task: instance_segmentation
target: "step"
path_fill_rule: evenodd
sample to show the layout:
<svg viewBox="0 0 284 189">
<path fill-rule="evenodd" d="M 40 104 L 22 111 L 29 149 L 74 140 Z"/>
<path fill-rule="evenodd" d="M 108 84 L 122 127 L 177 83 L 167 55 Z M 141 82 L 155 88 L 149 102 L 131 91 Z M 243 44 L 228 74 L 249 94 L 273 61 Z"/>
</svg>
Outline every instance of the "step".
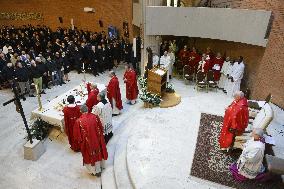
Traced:
<svg viewBox="0 0 284 189">
<path fill-rule="evenodd" d="M 134 188 L 130 180 L 128 173 L 126 158 L 127 150 L 126 150 L 128 138 L 129 134 L 132 129 L 131 128 L 127 128 L 127 131 L 121 136 L 119 141 L 116 147 L 114 159 L 114 172 L 116 183 L 118 189 L 132 189 Z"/>
</svg>

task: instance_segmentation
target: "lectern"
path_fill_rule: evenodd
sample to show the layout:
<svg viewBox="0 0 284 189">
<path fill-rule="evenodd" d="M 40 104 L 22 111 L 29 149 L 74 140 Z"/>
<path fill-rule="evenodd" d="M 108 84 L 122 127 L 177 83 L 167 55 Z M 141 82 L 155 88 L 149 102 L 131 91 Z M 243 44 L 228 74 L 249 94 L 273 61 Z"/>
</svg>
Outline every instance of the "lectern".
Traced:
<svg viewBox="0 0 284 189">
<path fill-rule="evenodd" d="M 148 71 L 147 88 L 149 92 L 162 96 L 162 93 L 166 90 L 167 78 L 167 71 L 165 69 L 159 68 L 154 68 Z"/>
</svg>

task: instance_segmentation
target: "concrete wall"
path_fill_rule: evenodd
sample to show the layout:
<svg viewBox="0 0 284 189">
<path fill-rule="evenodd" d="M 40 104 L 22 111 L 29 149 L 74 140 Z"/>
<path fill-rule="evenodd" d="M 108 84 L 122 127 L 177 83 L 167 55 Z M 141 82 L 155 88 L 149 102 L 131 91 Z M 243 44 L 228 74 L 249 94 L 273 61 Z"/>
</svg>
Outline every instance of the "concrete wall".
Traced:
<svg viewBox="0 0 284 189">
<path fill-rule="evenodd" d="M 166 35 L 183 36 L 196 37 L 225 40 L 261 46 L 266 46 L 267 41 L 265 36 L 271 13 L 270 11 L 256 10 L 229 9 L 215 8 L 177 7 L 179 8 L 169 7 L 152 7 L 150 6 L 146 8 L 146 35 Z"/>
<path fill-rule="evenodd" d="M 44 24 L 54 29 L 60 26 L 65 27 L 70 27 L 70 19 L 73 18 L 75 26 L 84 30 L 97 31 L 106 30 L 109 25 L 116 26 L 121 32 L 123 25 L 123 21 L 128 21 L 129 25 L 130 32 L 129 32 L 132 37 L 132 0 L 64 0 L 10 0 L 6 1 L 2 0 L 0 2 L 0 12 L 10 12 L 14 13 L 21 12 L 39 12 L 43 14 L 43 18 L 41 21 L 29 20 L 24 21 L 16 20 L 0 20 L 0 25 L 17 25 L 30 24 L 35 25 L 40 24 Z M 84 7 L 90 7 L 95 8 L 95 13 L 85 13 L 83 10 Z M 100 28 L 98 21 L 103 20 L 104 27 Z M 60 24 L 58 17 L 63 17 L 63 24 Z"/>
</svg>

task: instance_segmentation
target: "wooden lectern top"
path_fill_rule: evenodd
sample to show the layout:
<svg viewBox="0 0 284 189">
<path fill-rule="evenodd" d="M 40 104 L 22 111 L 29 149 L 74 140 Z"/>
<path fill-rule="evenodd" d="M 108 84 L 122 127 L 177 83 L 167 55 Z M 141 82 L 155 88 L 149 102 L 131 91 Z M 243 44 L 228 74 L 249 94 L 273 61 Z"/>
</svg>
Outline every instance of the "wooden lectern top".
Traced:
<svg viewBox="0 0 284 189">
<path fill-rule="evenodd" d="M 152 93 L 157 94 L 161 96 L 163 95 L 161 94 L 165 91 L 166 87 L 167 75 L 167 71 L 165 69 L 161 68 L 154 68 L 150 70 L 148 70 L 148 76 L 147 83 L 148 91 Z"/>
</svg>

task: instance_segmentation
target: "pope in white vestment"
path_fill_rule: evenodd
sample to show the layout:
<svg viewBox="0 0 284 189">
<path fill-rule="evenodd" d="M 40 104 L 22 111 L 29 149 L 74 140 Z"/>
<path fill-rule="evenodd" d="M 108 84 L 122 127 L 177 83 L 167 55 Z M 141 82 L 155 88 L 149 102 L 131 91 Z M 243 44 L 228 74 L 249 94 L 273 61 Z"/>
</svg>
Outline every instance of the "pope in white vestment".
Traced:
<svg viewBox="0 0 284 189">
<path fill-rule="evenodd" d="M 167 70 L 167 82 L 169 82 L 169 78 L 171 71 L 172 73 L 171 59 L 167 52 L 168 51 L 165 51 L 163 56 L 161 56 L 160 61 L 160 66 L 166 70 Z"/>
<path fill-rule="evenodd" d="M 226 61 L 224 61 L 221 71 L 221 76 L 218 84 L 219 88 L 224 89 L 227 81 L 227 74 L 228 74 L 227 72 L 229 68 L 230 64 L 229 57 L 227 57 Z"/>
<path fill-rule="evenodd" d="M 232 71 L 229 78 L 227 94 L 230 96 L 234 96 L 233 95 L 236 91 L 240 91 L 241 80 L 242 80 L 244 72 L 245 66 L 243 62 L 242 56 L 239 61 L 235 63 L 232 69 Z"/>
<path fill-rule="evenodd" d="M 259 129 L 254 129 L 252 133 L 252 139 L 248 140 L 244 145 L 244 148 L 236 164 L 233 164 L 230 168 L 230 170 L 233 174 L 236 179 L 242 179 L 240 180 L 249 179 L 258 179 L 262 173 L 264 173 L 265 169 L 263 165 L 263 161 L 265 148 L 265 143 L 263 137 L 263 130 L 258 128 Z"/>
</svg>

